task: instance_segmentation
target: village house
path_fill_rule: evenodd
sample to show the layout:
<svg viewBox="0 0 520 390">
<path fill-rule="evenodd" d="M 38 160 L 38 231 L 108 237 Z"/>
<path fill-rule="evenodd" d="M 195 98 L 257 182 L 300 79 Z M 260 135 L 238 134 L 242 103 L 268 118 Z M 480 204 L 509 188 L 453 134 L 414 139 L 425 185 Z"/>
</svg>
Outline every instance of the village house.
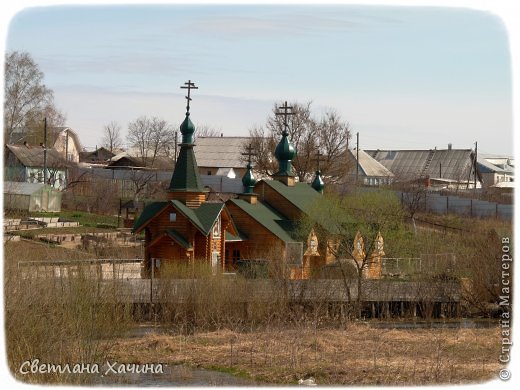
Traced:
<svg viewBox="0 0 520 390">
<path fill-rule="evenodd" d="M 62 189 L 66 186 L 67 172 L 67 164 L 58 151 L 52 148 L 47 148 L 46 153 L 46 162 L 45 159 L 45 152 L 44 147 L 25 145 L 6 145 L 4 151 L 4 174 L 5 180 L 21 182 L 38 183 L 43 183 L 46 175 L 47 178 L 47 184 L 57 189 Z M 44 168 L 46 163 L 46 174 Z"/>
<path fill-rule="evenodd" d="M 345 176 L 345 180 L 347 184 L 354 183 L 358 179 L 360 184 L 367 186 L 379 186 L 392 184 L 394 178 L 394 174 L 382 164 L 380 163 L 363 150 L 358 151 L 349 149 L 346 153 L 346 157 L 349 162 L 348 166 L 351 168 Z"/>
<path fill-rule="evenodd" d="M 195 154 L 197 159 L 200 175 L 211 175 L 224 176 L 230 178 L 242 177 L 246 172 L 243 156 L 242 154 L 250 141 L 250 137 L 197 137 L 196 142 Z"/>
<path fill-rule="evenodd" d="M 79 163 L 80 159 L 80 154 L 83 149 L 77 133 L 71 127 L 47 127 L 47 138 L 46 143 L 48 148 L 56 150 L 58 153 L 66 162 Z M 22 128 L 17 128 L 11 133 L 9 143 L 17 145 L 25 144 L 36 145 L 44 144 L 44 131 L 43 129 L 36 131 L 34 129 Z"/>
<path fill-rule="evenodd" d="M 475 154 L 473 150 L 469 149 L 453 149 L 449 144 L 447 149 L 413 150 L 366 150 L 365 152 L 394 174 L 394 181 L 401 183 L 411 182 L 420 180 L 427 186 L 433 189 L 451 189 L 455 190 L 475 188 L 475 180 L 477 188 L 481 188 L 482 178 L 477 167 L 476 180 L 475 179 Z"/>
</svg>

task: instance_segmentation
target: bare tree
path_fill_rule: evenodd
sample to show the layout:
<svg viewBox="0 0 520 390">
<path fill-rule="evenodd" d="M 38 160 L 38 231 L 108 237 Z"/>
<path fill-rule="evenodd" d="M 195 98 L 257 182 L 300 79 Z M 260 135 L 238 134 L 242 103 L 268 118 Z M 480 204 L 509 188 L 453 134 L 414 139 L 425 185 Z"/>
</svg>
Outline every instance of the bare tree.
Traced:
<svg viewBox="0 0 520 390">
<path fill-rule="evenodd" d="M 41 120 L 47 116 L 49 128 L 62 125 L 65 120 L 64 115 L 55 107 L 54 100 L 53 91 L 45 86 L 43 82 L 44 76 L 38 65 L 27 52 L 21 52 L 15 51 L 6 54 L 5 61 L 5 82 L 4 91 L 5 95 L 4 106 L 4 141 L 7 143 L 15 129 L 24 127 L 41 128 Z"/>
<path fill-rule="evenodd" d="M 150 126 L 150 120 L 146 116 L 142 116 L 131 122 L 128 126 L 128 132 L 127 139 L 130 145 L 138 150 L 138 157 L 140 157 L 144 164 L 148 156 L 149 148 L 151 127 Z"/>
<path fill-rule="evenodd" d="M 319 149 L 320 155 L 320 168 L 323 175 L 327 177 L 329 181 L 336 182 L 345 170 L 346 159 L 340 157 L 346 150 L 351 131 L 348 122 L 344 122 L 336 111 L 330 110 L 319 120 L 314 119 L 311 114 L 311 102 L 302 103 L 292 102 L 291 104 L 293 115 L 288 116 L 288 128 L 289 138 L 298 153 L 293 161 L 296 176 L 302 182 L 310 180 L 317 167 L 316 157 Z M 282 116 L 276 114 L 279 110 L 280 103 L 276 103 L 273 108 L 273 114 L 268 118 L 265 127 L 255 127 L 249 130 L 252 145 L 257 153 L 254 159 L 255 167 L 262 175 L 273 175 L 277 169 L 277 162 L 274 156 L 274 151 L 284 128 L 284 120 Z"/>
<path fill-rule="evenodd" d="M 201 125 L 197 125 L 196 127 L 195 136 L 198 137 L 218 137 L 221 135 L 221 131 L 219 128 L 215 128 L 205 124 Z"/>
<path fill-rule="evenodd" d="M 112 121 L 104 126 L 104 135 L 102 141 L 102 145 L 108 149 L 112 153 L 114 149 L 120 148 L 122 145 L 121 131 L 121 127 L 116 121 Z"/>
<path fill-rule="evenodd" d="M 164 120 L 157 117 L 150 118 L 142 116 L 129 124 L 129 130 L 127 139 L 131 146 L 137 148 L 138 157 L 140 157 L 144 165 L 153 165 L 157 156 L 163 153 L 167 156 L 174 142 L 172 135 L 173 133 L 170 125 Z"/>
</svg>

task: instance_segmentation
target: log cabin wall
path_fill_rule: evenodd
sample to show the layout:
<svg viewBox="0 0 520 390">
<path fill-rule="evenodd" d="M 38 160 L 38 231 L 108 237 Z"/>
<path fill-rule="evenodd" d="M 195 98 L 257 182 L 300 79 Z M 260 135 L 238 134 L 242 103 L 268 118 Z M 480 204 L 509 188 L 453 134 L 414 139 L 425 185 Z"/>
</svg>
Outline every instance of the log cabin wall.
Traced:
<svg viewBox="0 0 520 390">
<path fill-rule="evenodd" d="M 206 193 L 194 192 L 184 192 L 180 191 L 176 192 L 172 191 L 168 193 L 168 200 L 178 200 L 183 203 L 190 208 L 198 208 L 201 204 L 205 202 L 206 198 Z"/>
</svg>

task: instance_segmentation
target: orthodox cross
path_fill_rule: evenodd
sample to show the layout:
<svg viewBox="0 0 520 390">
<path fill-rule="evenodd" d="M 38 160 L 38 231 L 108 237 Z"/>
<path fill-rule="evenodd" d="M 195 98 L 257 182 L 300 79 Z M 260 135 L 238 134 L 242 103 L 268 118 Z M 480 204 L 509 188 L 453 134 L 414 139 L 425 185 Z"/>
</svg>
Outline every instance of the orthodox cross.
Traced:
<svg viewBox="0 0 520 390">
<path fill-rule="evenodd" d="M 258 155 L 255 153 L 253 153 L 254 147 L 253 149 L 251 142 L 246 149 L 248 151 L 245 153 L 241 153 L 242 155 L 247 156 L 248 156 L 248 164 L 251 165 L 251 157 Z"/>
<path fill-rule="evenodd" d="M 184 83 L 184 86 L 179 87 L 182 89 L 188 89 L 188 95 L 184 97 L 187 99 L 187 104 L 186 108 L 187 110 L 187 114 L 189 114 L 190 105 L 190 101 L 192 100 L 190 96 L 191 89 L 198 89 L 198 87 L 196 87 L 194 82 L 190 82 L 192 81 L 190 79 L 189 81 Z"/>
<path fill-rule="evenodd" d="M 314 159 L 317 163 L 317 170 L 320 171 L 320 157 L 324 155 L 320 153 L 320 147 L 318 146 L 317 154 L 315 159 Z"/>
<path fill-rule="evenodd" d="M 279 110 L 283 110 L 283 112 L 276 112 L 275 115 L 283 115 L 284 119 L 284 130 L 286 133 L 287 126 L 288 128 L 287 117 L 290 115 L 295 115 L 295 113 L 291 111 L 290 113 L 289 110 L 293 110 L 293 107 L 287 105 L 287 101 L 285 101 L 283 106 L 282 107 L 278 107 Z"/>
</svg>

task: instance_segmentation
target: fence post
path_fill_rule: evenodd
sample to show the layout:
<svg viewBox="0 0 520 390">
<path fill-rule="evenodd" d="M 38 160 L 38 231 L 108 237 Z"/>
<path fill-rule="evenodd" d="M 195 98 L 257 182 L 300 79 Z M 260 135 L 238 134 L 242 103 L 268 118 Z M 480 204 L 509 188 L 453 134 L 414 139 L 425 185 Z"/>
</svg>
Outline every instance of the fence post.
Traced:
<svg viewBox="0 0 520 390">
<path fill-rule="evenodd" d="M 470 200 L 470 217 L 474 216 L 473 215 L 472 208 L 473 210 L 473 202 L 471 198 Z"/>
<path fill-rule="evenodd" d="M 498 218 L 498 203 L 495 203 L 496 207 L 496 218 Z"/>
<path fill-rule="evenodd" d="M 446 196 L 446 215 L 448 214 L 449 210 L 449 196 Z"/>
</svg>

